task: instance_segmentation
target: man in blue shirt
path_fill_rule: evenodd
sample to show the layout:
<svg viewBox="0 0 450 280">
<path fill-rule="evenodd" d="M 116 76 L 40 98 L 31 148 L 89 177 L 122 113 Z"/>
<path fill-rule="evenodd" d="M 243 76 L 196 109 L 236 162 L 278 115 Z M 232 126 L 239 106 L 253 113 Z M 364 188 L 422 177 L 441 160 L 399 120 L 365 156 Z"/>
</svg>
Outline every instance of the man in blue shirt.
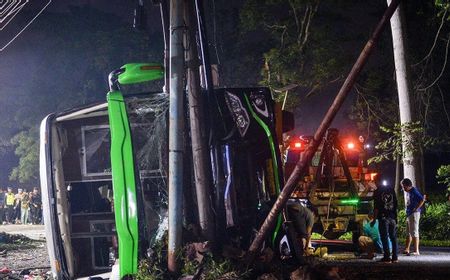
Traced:
<svg viewBox="0 0 450 280">
<path fill-rule="evenodd" d="M 408 236 L 407 236 L 405 249 L 404 253 L 407 255 L 410 255 L 410 250 L 411 240 L 414 244 L 414 251 L 411 255 L 420 255 L 419 250 L 419 224 L 422 207 L 425 201 L 424 197 L 416 188 L 412 186 L 411 180 L 405 177 L 401 182 L 401 186 L 405 192 L 406 204 L 407 228 L 406 226 Z"/>
</svg>

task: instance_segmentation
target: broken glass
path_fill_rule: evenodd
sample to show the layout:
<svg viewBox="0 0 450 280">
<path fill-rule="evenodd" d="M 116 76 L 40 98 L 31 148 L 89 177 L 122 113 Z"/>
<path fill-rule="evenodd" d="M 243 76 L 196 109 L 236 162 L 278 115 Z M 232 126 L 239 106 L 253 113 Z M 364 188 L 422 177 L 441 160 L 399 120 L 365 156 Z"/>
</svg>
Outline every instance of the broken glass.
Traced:
<svg viewBox="0 0 450 280">
<path fill-rule="evenodd" d="M 167 221 L 168 190 L 167 188 L 168 154 L 168 114 L 169 102 L 168 95 L 164 94 L 154 94 L 146 97 L 130 97 L 126 99 L 126 103 L 131 129 L 135 160 L 135 167 L 139 176 L 139 180 L 137 188 L 137 194 L 142 196 L 137 200 L 143 202 L 137 205 L 144 214 L 143 219 L 144 223 L 139 226 L 144 229 L 146 238 L 150 246 L 160 239 L 161 239 L 168 226 Z"/>
</svg>

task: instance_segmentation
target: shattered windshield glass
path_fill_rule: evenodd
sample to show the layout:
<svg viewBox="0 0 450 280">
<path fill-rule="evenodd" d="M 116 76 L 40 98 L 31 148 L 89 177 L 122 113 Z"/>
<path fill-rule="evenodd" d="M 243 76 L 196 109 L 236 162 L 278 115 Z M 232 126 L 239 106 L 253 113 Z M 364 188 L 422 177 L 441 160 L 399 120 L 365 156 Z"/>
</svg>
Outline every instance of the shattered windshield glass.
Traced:
<svg viewBox="0 0 450 280">
<path fill-rule="evenodd" d="M 138 206 L 141 212 L 139 226 L 144 232 L 144 239 L 150 243 L 149 246 L 162 237 L 168 226 L 168 215 L 167 211 L 168 199 L 167 179 L 168 167 L 168 114 L 169 102 L 168 95 L 164 94 L 154 94 L 144 98 L 130 97 L 126 98 L 126 104 L 130 122 L 135 160 L 135 165 L 138 170 L 139 180 L 137 188 L 138 200 Z"/>
</svg>

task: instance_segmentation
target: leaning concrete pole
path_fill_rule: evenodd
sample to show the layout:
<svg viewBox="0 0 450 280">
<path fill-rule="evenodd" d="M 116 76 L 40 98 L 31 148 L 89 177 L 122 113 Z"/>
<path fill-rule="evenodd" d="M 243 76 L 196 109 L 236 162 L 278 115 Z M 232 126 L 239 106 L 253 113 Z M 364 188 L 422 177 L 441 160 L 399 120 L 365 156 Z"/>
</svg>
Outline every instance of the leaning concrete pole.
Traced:
<svg viewBox="0 0 450 280">
<path fill-rule="evenodd" d="M 182 216 L 183 210 L 182 204 L 183 190 L 183 184 L 184 130 L 184 120 L 185 116 L 183 100 L 184 64 L 184 56 L 183 35 L 184 31 L 183 12 L 183 0 L 170 0 L 170 66 L 169 129 L 169 176 L 168 180 L 169 190 L 169 206 L 168 249 L 168 268 L 169 272 L 177 272 L 178 268 L 177 261 L 177 252 L 181 249 L 182 235 L 182 224 L 183 220 Z"/>
<path fill-rule="evenodd" d="M 386 11 L 378 25 L 356 61 L 329 109 L 316 132 L 311 143 L 305 152 L 303 157 L 298 161 L 291 175 L 287 181 L 285 186 L 277 199 L 252 243 L 249 249 L 248 256 L 251 261 L 261 246 L 267 235 L 274 225 L 278 216 L 284 207 L 292 192 L 296 187 L 299 181 L 305 174 L 310 162 L 318 147 L 324 135 L 354 84 L 357 77 L 361 71 L 375 45 L 378 40 L 381 33 L 386 26 L 390 18 L 399 4 L 401 0 L 393 0 L 391 4 Z"/>
<path fill-rule="evenodd" d="M 203 237 L 212 242 L 214 241 L 214 222 L 213 215 L 210 203 L 210 191 L 212 184 L 210 170 L 209 151 L 206 139 L 206 131 L 202 125 L 205 121 L 205 107 L 200 86 L 199 63 L 196 39 L 196 18 L 192 1 L 187 1 L 185 9 L 185 21 L 188 30 L 186 35 L 188 49 L 186 49 L 187 81 L 190 121 L 194 175 L 198 208 L 199 222 Z"/>
<path fill-rule="evenodd" d="M 405 47 L 405 29 L 402 5 L 400 5 L 390 20 L 392 36 L 395 67 L 397 87 L 399 102 L 400 121 L 402 126 L 414 121 L 410 95 L 412 91 L 410 85 Z M 404 177 L 410 178 L 414 185 L 421 184 L 422 186 L 420 169 L 418 165 L 420 162 L 419 156 L 408 148 L 406 144 L 413 137 L 407 130 L 403 129 L 402 132 L 402 137 L 405 141 L 402 141 L 403 159 L 403 169 Z M 388 6 L 391 2 L 391 0 L 387 0 Z"/>
</svg>

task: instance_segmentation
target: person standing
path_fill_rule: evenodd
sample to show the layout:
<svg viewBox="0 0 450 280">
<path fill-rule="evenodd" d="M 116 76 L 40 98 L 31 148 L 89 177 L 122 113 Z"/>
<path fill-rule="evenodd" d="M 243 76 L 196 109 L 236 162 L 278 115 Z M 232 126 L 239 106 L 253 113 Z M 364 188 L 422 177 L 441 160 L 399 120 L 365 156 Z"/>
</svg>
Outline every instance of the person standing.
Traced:
<svg viewBox="0 0 450 280">
<path fill-rule="evenodd" d="M 13 222 L 14 216 L 14 210 L 15 196 L 12 192 L 12 188 L 10 187 L 7 188 L 7 194 L 6 192 L 5 197 L 6 215 L 6 222 L 9 224 Z"/>
<path fill-rule="evenodd" d="M 18 224 L 20 222 L 21 214 L 21 202 L 23 191 L 21 188 L 18 188 L 18 191 L 16 195 L 15 194 L 14 212 L 14 219 L 16 224 Z"/>
<path fill-rule="evenodd" d="M 32 203 L 30 205 L 32 208 L 32 223 L 35 224 L 39 224 L 41 219 L 41 197 L 37 188 L 34 188 L 30 203 Z"/>
<path fill-rule="evenodd" d="M 422 210 L 425 200 L 424 196 L 419 192 L 417 188 L 412 186 L 411 179 L 405 178 L 401 181 L 401 185 L 406 195 L 406 212 L 407 226 L 406 224 L 407 234 L 406 243 L 405 247 L 404 254 L 409 255 L 420 255 L 419 248 L 419 223 Z M 412 240 L 414 244 L 414 252 L 410 254 L 410 247 Z"/>
<path fill-rule="evenodd" d="M 30 199 L 29 195 L 25 189 L 23 193 L 22 192 L 21 203 L 21 222 L 23 225 L 28 224 L 29 208 Z"/>
<path fill-rule="evenodd" d="M 380 186 L 374 193 L 374 216 L 378 219 L 379 225 L 379 230 L 382 243 L 383 247 L 383 251 L 384 257 L 379 261 L 384 262 L 398 262 L 398 257 L 397 253 L 398 249 L 397 236 L 397 214 L 398 202 L 395 193 L 394 189 L 390 186 Z M 389 238 L 392 245 L 392 258 L 391 260 L 389 249 Z M 371 226 L 375 226 L 375 220 L 371 222 Z"/>
</svg>

